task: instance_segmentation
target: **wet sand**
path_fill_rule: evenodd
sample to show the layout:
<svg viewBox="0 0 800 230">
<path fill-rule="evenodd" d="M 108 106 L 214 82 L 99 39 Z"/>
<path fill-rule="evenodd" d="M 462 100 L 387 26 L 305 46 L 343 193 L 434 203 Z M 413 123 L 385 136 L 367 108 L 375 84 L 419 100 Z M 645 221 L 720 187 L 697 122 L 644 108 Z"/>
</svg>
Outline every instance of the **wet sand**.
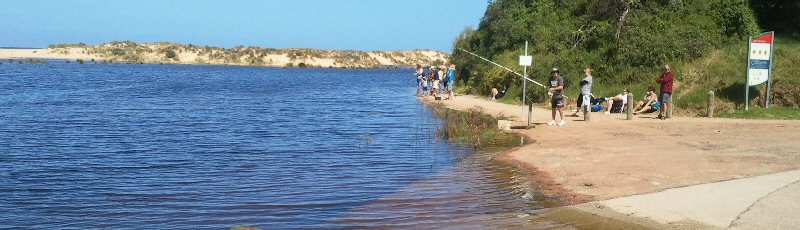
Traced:
<svg viewBox="0 0 800 230">
<path fill-rule="evenodd" d="M 578 204 L 634 195 L 661 192 L 669 189 L 776 173 L 800 169 L 800 142 L 794 141 L 800 138 L 800 121 L 772 121 L 677 117 L 663 121 L 654 119 L 655 114 L 638 115 L 632 120 L 625 120 L 625 114 L 613 114 L 591 113 L 591 121 L 585 122 L 582 117 L 565 117 L 567 124 L 562 127 L 545 125 L 550 119 L 549 108 L 534 108 L 534 128 L 515 131 L 535 141 L 535 143 L 506 152 L 499 159 L 515 164 L 526 170 L 539 191 L 554 196 L 562 197 L 567 204 Z M 449 108 L 460 109 L 480 107 L 488 113 L 498 116 L 511 117 L 516 125 L 524 124 L 519 120 L 521 109 L 519 105 L 508 105 L 470 96 L 459 96 L 453 100 L 434 101 L 429 97 L 420 98 L 427 103 L 441 103 Z"/>
</svg>

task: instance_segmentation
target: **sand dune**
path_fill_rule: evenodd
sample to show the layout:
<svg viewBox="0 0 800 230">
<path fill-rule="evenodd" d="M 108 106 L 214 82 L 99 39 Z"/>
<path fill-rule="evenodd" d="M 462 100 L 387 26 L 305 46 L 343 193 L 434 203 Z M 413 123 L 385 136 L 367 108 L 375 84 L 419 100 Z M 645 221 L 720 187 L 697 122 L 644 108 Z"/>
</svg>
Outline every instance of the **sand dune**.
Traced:
<svg viewBox="0 0 800 230">
<path fill-rule="evenodd" d="M 48 48 L 38 49 L 0 49 L 0 58 L 5 59 L 17 58 L 107 60 L 122 62 L 166 63 L 175 64 L 249 65 L 260 66 L 293 67 L 357 68 L 370 68 L 400 66 L 412 66 L 418 64 L 428 65 L 432 63 L 441 64 L 448 61 L 449 56 L 441 52 L 430 50 L 380 51 L 329 50 L 309 49 L 275 49 L 239 46 L 228 49 L 205 46 L 186 45 L 171 43 L 153 43 L 112 42 L 94 46 L 80 44 L 52 45 Z"/>
</svg>

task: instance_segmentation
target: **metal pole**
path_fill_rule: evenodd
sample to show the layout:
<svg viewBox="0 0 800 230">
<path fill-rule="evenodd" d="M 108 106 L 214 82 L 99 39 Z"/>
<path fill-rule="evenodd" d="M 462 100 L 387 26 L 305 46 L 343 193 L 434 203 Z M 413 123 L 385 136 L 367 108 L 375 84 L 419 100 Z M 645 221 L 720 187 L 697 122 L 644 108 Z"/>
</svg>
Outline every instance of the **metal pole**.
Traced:
<svg viewBox="0 0 800 230">
<path fill-rule="evenodd" d="M 774 60 L 773 57 L 773 52 L 775 44 L 775 38 L 774 31 L 769 33 L 773 34 L 772 35 L 772 43 L 770 46 L 770 64 L 768 72 L 768 76 L 767 89 L 766 95 L 765 108 L 769 108 L 770 94 L 771 88 L 772 68 Z"/>
<path fill-rule="evenodd" d="M 745 88 L 745 111 L 749 111 L 749 84 L 750 64 L 750 55 L 752 51 L 751 48 L 752 36 L 750 36 L 747 43 L 748 45 L 747 71 L 745 75 L 745 84 L 744 82 Z"/>
<path fill-rule="evenodd" d="M 532 123 L 532 118 L 533 106 L 531 102 L 529 105 L 528 118 L 528 122 L 527 127 L 530 128 Z"/>
<path fill-rule="evenodd" d="M 521 80 L 522 80 L 522 106 L 521 108 L 522 114 L 520 118 L 522 119 L 524 117 L 525 113 L 525 109 L 526 89 L 526 82 L 525 78 L 527 77 L 527 66 L 524 66 L 523 77 Z M 529 55 L 528 54 L 527 50 L 528 48 L 528 43 L 526 40 L 525 45 L 525 56 Z"/>
</svg>

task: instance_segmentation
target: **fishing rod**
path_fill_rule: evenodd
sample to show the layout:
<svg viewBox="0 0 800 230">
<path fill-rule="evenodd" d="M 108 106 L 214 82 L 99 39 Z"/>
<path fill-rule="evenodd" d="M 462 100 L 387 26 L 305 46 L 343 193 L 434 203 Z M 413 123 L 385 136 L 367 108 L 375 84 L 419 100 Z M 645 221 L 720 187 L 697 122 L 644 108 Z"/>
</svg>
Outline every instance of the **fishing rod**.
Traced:
<svg viewBox="0 0 800 230">
<path fill-rule="evenodd" d="M 524 79 L 534 83 L 542 87 L 547 88 L 546 86 L 521 74 L 514 71 L 509 68 L 506 67 L 492 61 L 486 58 L 480 56 L 471 52 L 461 48 L 457 48 L 457 49 L 479 58 L 490 63 L 502 68 L 514 74 L 524 78 Z"/>
</svg>

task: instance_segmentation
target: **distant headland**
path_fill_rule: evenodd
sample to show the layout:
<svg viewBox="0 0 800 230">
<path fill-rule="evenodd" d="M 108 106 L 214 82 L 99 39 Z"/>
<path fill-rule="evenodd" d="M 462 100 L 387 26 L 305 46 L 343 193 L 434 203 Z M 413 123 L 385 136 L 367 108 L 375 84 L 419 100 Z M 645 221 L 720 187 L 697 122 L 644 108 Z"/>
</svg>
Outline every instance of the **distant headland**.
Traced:
<svg viewBox="0 0 800 230">
<path fill-rule="evenodd" d="M 44 48 L 37 49 L 27 48 L 0 48 L 0 58 L 6 59 L 15 58 L 21 58 L 103 60 L 116 62 L 137 63 L 232 65 L 257 66 L 290 67 L 349 68 L 371 68 L 404 67 L 419 64 L 443 64 L 449 59 L 449 55 L 433 50 L 372 51 L 336 50 L 327 50 L 300 48 L 280 49 L 238 46 L 228 49 L 216 47 L 163 42 L 151 43 L 138 43 L 127 41 L 115 41 L 98 45 L 74 44 L 54 44 Z"/>
</svg>

